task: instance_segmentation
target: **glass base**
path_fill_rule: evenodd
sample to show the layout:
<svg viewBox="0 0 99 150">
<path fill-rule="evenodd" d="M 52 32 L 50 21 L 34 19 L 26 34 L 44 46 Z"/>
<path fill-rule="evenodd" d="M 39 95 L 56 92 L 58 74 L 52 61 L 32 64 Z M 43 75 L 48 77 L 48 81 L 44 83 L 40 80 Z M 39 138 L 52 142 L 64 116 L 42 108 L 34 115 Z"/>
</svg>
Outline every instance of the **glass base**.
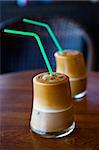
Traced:
<svg viewBox="0 0 99 150">
<path fill-rule="evenodd" d="M 86 94 L 88 92 L 84 91 L 72 97 L 78 101 L 82 100 L 82 99 Z"/>
<path fill-rule="evenodd" d="M 44 132 L 39 130 L 33 129 L 31 126 L 31 130 L 38 134 L 39 134 L 44 137 L 47 138 L 60 138 L 68 135 L 74 130 L 75 126 L 75 122 L 73 122 L 73 123 L 70 127 L 63 131 L 57 132 Z"/>
</svg>

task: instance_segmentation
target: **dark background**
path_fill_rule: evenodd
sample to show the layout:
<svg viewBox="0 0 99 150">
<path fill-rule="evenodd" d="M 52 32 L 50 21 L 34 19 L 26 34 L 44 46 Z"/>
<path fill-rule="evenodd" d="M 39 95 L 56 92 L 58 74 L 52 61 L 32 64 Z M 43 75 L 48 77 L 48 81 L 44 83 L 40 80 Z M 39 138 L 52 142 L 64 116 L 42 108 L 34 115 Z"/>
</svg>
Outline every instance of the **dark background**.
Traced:
<svg viewBox="0 0 99 150">
<path fill-rule="evenodd" d="M 15 71 L 27 70 L 31 69 L 42 68 L 46 68 L 46 65 L 43 63 L 42 65 L 43 59 L 38 49 L 37 43 L 30 38 L 14 36 L 4 34 L 3 31 L 4 28 L 17 29 L 32 31 L 36 32 L 41 36 L 41 40 L 43 41 L 45 48 L 48 48 L 47 54 L 52 64 L 53 69 L 55 66 L 54 61 L 52 57 L 53 53 L 49 54 L 50 49 L 51 49 L 55 50 L 53 52 L 57 51 L 56 50 L 50 38 L 44 29 L 39 28 L 28 25 L 25 26 L 25 24 L 21 22 L 21 18 L 24 17 L 41 21 L 48 23 L 52 21 L 52 25 L 54 19 L 55 21 L 53 26 L 57 25 L 56 26 L 57 31 L 60 25 L 61 24 L 58 25 L 56 21 L 58 18 L 58 20 L 62 18 L 68 20 L 70 20 L 80 25 L 88 34 L 92 41 L 94 53 L 94 65 L 93 70 L 98 71 L 99 71 L 99 65 L 98 61 L 99 53 L 99 40 L 98 36 L 99 32 L 99 2 L 81 1 L 77 1 L 71 2 L 73 1 L 49 2 L 41 2 L 43 1 L 37 2 L 29 1 L 26 6 L 22 7 L 19 7 L 16 2 L 17 1 L 0 1 L 1 13 L 0 21 L 1 29 L 1 73 L 5 73 Z M 74 48 L 72 47 L 79 48 L 79 46 L 72 45 L 70 48 Z M 31 51 L 33 49 L 37 51 L 32 54 Z M 82 44 L 84 45 L 82 49 L 86 49 L 86 45 Z M 63 43 L 63 48 L 68 48 L 68 46 L 66 47 Z M 61 42 L 61 40 L 59 37 L 59 41 Z M 26 50 L 26 49 L 28 49 L 28 54 Z M 61 27 L 62 29 L 62 24 Z M 36 65 L 39 64 L 38 66 Z"/>
</svg>

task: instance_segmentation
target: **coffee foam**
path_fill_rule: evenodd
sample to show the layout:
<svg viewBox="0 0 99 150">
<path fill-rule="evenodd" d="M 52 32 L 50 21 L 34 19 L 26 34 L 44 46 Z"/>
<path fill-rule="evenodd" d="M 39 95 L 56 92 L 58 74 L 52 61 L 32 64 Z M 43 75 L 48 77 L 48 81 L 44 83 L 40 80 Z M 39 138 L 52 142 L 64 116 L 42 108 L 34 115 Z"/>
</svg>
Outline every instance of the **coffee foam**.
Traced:
<svg viewBox="0 0 99 150">
<path fill-rule="evenodd" d="M 60 55 L 67 56 L 72 56 L 80 54 L 80 52 L 76 50 L 64 50 L 62 54 L 60 52 Z"/>
<path fill-rule="evenodd" d="M 66 80 L 66 78 L 68 78 L 66 75 L 59 73 L 54 72 L 51 76 L 49 72 L 45 72 L 47 73 L 42 73 L 36 76 L 36 78 L 35 78 L 38 82 L 43 83 L 47 83 L 51 84 L 52 83 L 57 83 L 61 81 Z"/>
</svg>

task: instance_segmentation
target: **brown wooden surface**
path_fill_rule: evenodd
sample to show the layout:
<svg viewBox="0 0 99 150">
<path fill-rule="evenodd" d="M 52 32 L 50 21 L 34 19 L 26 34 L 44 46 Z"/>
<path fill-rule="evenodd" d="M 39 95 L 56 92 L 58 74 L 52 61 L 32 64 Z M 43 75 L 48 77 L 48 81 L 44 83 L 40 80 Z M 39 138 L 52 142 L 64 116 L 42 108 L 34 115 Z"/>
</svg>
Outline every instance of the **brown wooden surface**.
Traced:
<svg viewBox="0 0 99 150">
<path fill-rule="evenodd" d="M 49 139 L 43 138 L 35 134 L 30 132 L 29 125 L 32 103 L 32 77 L 41 71 L 31 71 L 29 72 L 15 73 L 3 75 L 0 76 L 0 132 L 0 139 L 1 137 L 0 149 L 5 150 L 56 150 L 54 149 L 61 150 L 99 150 L 99 73 L 92 72 L 88 74 L 88 89 L 87 87 L 88 92 L 87 97 L 85 97 L 82 101 L 78 102 L 74 102 L 75 119 L 76 123 L 76 128 L 73 133 L 68 136 L 64 138 L 58 139 Z"/>
</svg>

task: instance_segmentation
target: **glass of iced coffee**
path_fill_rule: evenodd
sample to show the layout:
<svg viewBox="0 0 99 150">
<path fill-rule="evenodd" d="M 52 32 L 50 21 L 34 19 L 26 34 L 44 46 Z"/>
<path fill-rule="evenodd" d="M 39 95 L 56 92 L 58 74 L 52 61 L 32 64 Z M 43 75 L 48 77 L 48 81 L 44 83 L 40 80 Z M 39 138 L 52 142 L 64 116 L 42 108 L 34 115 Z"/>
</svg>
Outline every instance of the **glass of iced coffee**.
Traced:
<svg viewBox="0 0 99 150">
<path fill-rule="evenodd" d="M 31 130 L 45 137 L 50 138 L 57 138 L 65 136 L 71 133 L 75 127 L 75 123 L 74 120 L 72 103 L 71 96 L 71 92 L 70 88 L 69 79 L 65 74 L 57 73 L 54 72 L 53 75 L 49 75 L 51 74 L 47 72 L 45 73 L 43 73 L 39 74 L 33 78 L 34 95 L 33 106 L 30 124 Z"/>
<path fill-rule="evenodd" d="M 56 65 L 56 72 L 65 73 L 68 77 L 69 75 L 71 89 L 72 97 L 78 99 L 79 99 L 85 96 L 86 94 L 86 69 L 84 60 L 83 55 L 80 51 L 74 50 L 64 50 L 63 53 L 57 52 L 55 53 Z"/>
</svg>

